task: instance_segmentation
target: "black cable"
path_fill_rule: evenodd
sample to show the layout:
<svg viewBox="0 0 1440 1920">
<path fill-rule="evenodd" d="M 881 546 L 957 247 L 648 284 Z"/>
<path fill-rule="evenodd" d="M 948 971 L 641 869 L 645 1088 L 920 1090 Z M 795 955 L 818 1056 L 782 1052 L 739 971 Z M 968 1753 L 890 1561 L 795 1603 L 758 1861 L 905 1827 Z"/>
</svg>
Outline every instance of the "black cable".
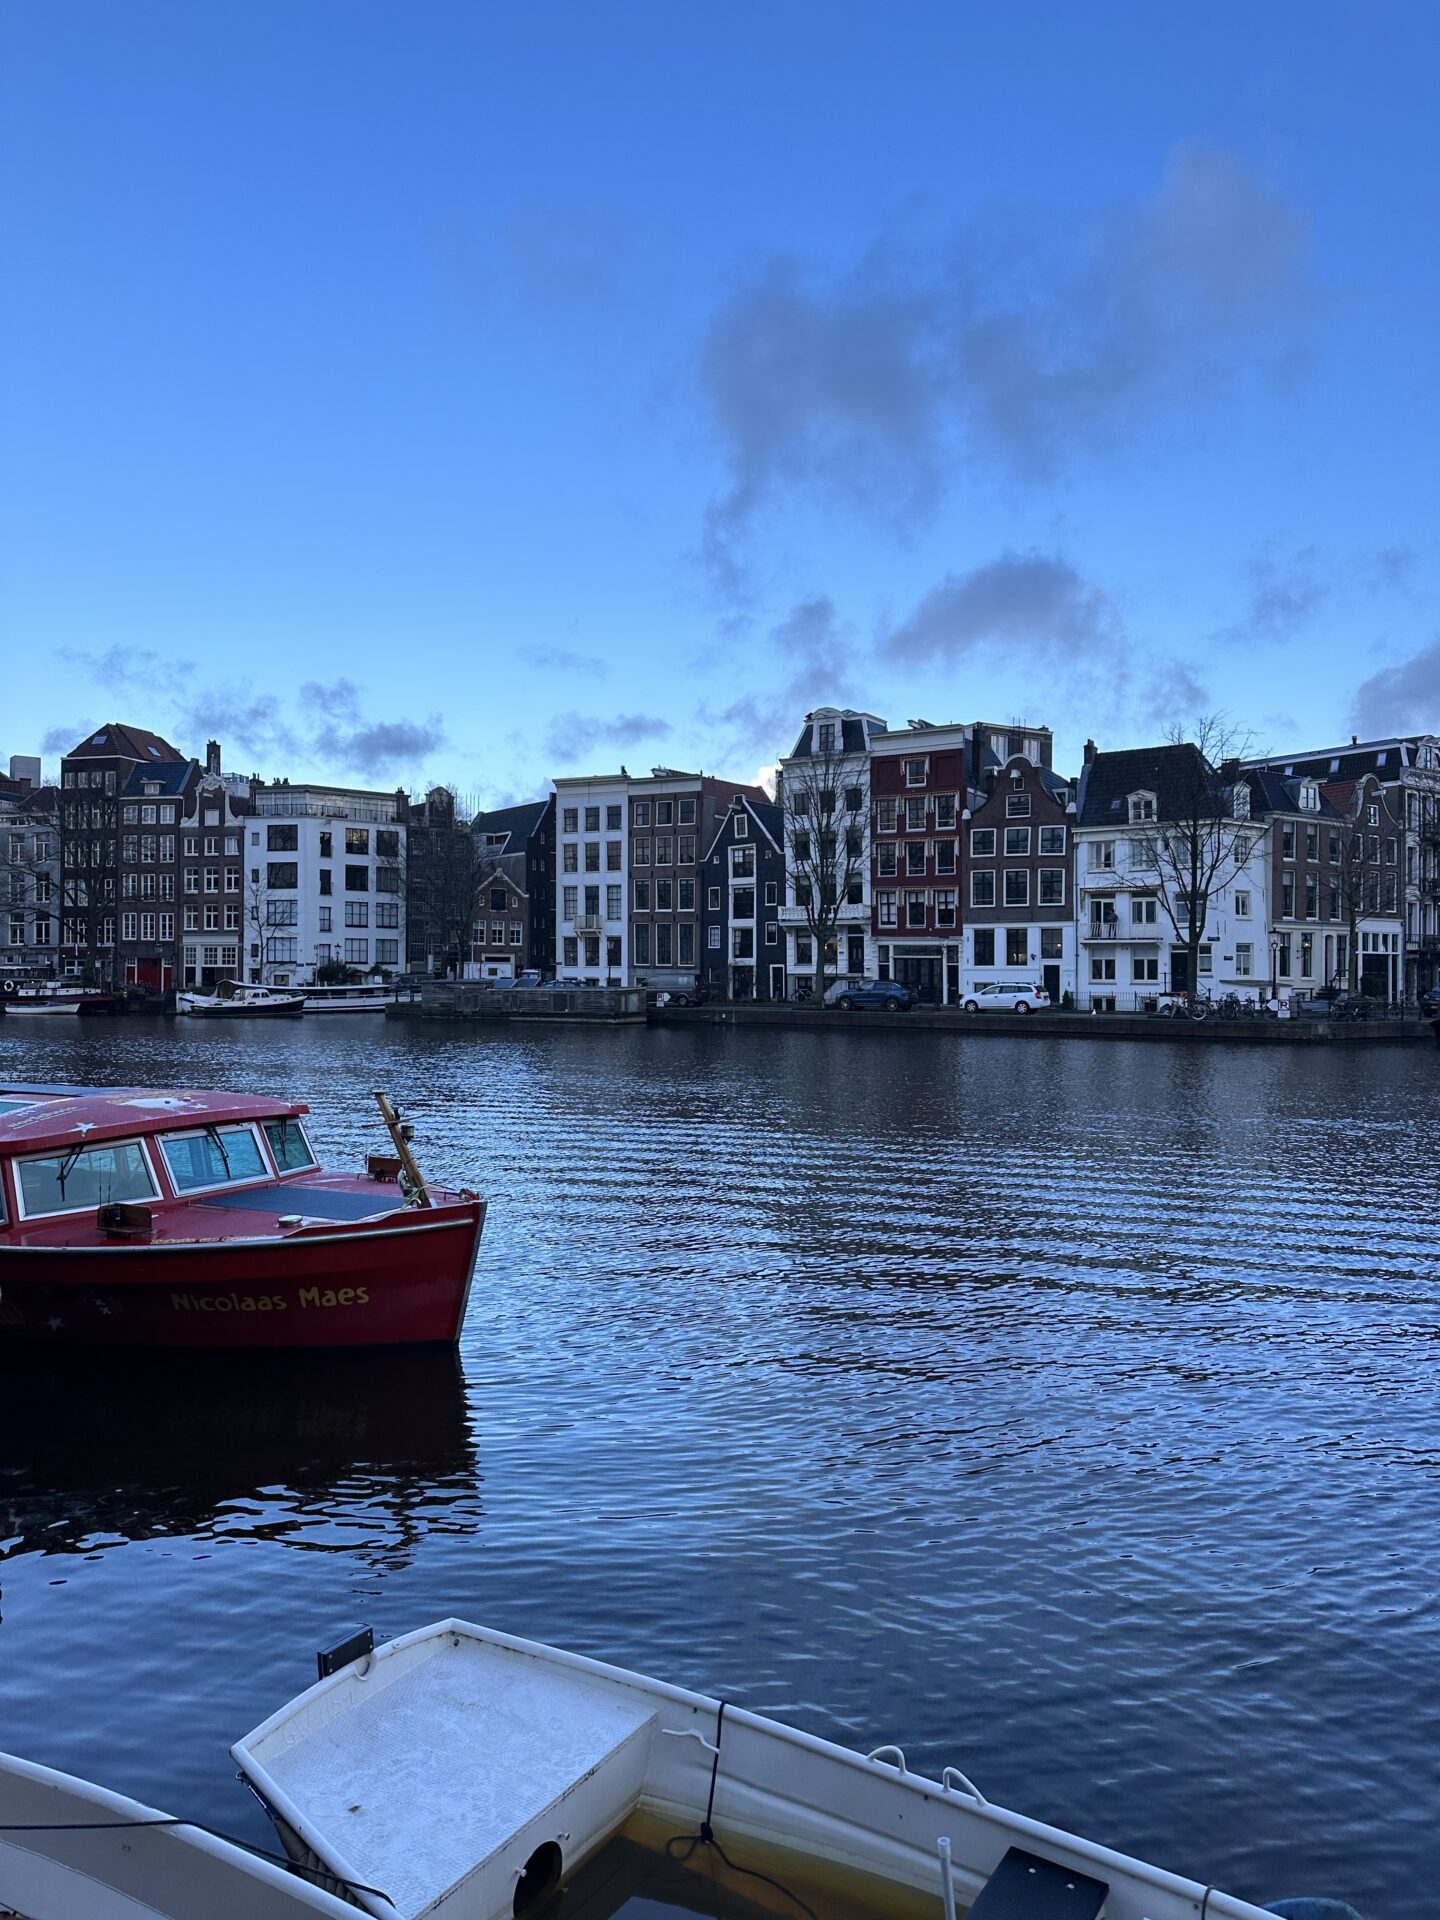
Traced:
<svg viewBox="0 0 1440 1920">
<path fill-rule="evenodd" d="M 667 1857 L 683 1865 L 690 1861 L 699 1846 L 712 1848 L 731 1873 L 755 1879 L 768 1886 L 793 1903 L 810 1920 L 818 1920 L 816 1913 L 798 1894 L 775 1878 L 758 1870 L 746 1868 L 732 1861 L 714 1835 L 712 1823 L 725 1712 L 728 1703 L 722 1699 L 719 1704 L 706 1811 L 697 1834 L 672 1836 L 664 1845 Z M 686 1849 L 682 1854 L 675 1850 L 680 1845 Z"/>
<path fill-rule="evenodd" d="M 66 1823 L 22 1823 L 0 1824 L 0 1833 L 80 1832 L 188 1827 L 225 1842 L 261 1859 L 278 1864 L 297 1874 L 312 1877 L 317 1884 L 327 1881 L 383 1899 L 393 1907 L 395 1902 L 384 1890 L 348 1879 L 327 1869 L 313 1868 L 286 1855 L 262 1848 L 253 1843 L 195 1820 L 178 1817 L 162 1816 L 144 1820 L 89 1821 Z"/>
</svg>

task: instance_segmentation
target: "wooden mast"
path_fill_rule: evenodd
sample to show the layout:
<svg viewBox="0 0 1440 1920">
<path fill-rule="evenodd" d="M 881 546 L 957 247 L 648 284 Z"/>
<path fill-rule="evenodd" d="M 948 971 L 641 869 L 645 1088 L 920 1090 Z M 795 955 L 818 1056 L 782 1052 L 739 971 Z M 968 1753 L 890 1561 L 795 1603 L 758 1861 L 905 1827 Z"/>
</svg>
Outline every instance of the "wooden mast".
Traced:
<svg viewBox="0 0 1440 1920">
<path fill-rule="evenodd" d="M 433 1205 L 425 1182 L 420 1172 L 402 1125 L 386 1094 L 380 1090 L 374 1090 L 374 1096 L 390 1135 L 415 1204 L 427 1208 Z"/>
</svg>

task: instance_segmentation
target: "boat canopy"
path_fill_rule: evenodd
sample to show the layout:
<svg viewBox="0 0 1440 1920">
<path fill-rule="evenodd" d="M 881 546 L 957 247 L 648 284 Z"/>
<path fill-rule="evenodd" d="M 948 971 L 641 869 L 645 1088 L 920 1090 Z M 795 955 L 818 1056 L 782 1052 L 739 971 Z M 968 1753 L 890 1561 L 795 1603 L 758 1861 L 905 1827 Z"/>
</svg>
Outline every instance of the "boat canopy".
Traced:
<svg viewBox="0 0 1440 1920">
<path fill-rule="evenodd" d="M 0 1154 L 40 1152 L 126 1136 L 219 1127 L 253 1121 L 296 1119 L 310 1111 L 305 1103 L 229 1092 L 189 1090 L 174 1091 L 127 1089 L 36 1090 L 27 1098 L 0 1088 Z"/>
</svg>

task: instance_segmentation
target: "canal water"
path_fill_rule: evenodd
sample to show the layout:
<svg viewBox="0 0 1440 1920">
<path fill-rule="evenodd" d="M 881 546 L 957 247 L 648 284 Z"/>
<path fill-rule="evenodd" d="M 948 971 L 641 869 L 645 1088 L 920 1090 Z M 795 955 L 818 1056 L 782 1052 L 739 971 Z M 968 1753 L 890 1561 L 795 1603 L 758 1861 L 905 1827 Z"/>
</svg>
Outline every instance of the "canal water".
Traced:
<svg viewBox="0 0 1440 1920">
<path fill-rule="evenodd" d="M 387 1088 L 414 1119 L 425 1171 L 482 1187 L 493 1203 L 461 1352 L 448 1355 L 142 1360 L 58 1368 L 40 1356 L 0 1363 L 0 1746 L 261 1839 L 225 1748 L 313 1677 L 313 1649 L 362 1620 L 386 1637 L 452 1612 L 716 1693 L 853 1746 L 898 1742 L 915 1768 L 962 1767 L 991 1798 L 1262 1901 L 1303 1890 L 1348 1898 L 1371 1920 L 1430 1920 L 1440 1877 L 1440 1408 L 1439 1071 L 1433 1052 L 1247 1048 L 894 1034 L 540 1028 L 478 1033 L 340 1016 L 275 1027 L 151 1021 L 0 1022 L 0 1078 L 229 1086 L 308 1098 L 321 1158 L 351 1166 L 382 1143 L 370 1090 Z"/>
</svg>

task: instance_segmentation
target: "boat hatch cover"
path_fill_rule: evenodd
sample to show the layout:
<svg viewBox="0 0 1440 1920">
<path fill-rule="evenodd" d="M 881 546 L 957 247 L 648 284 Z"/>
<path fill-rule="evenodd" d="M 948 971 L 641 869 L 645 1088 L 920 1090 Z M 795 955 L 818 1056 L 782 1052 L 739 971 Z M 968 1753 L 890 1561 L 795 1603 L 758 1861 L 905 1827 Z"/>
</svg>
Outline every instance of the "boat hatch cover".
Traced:
<svg viewBox="0 0 1440 1920">
<path fill-rule="evenodd" d="M 358 1221 L 403 1209 L 404 1201 L 398 1190 L 369 1194 L 343 1190 L 305 1186 L 291 1182 L 279 1182 L 235 1191 L 225 1191 L 203 1196 L 206 1202 L 229 1209 L 249 1209 L 270 1214 L 291 1213 L 338 1222 Z"/>
</svg>

